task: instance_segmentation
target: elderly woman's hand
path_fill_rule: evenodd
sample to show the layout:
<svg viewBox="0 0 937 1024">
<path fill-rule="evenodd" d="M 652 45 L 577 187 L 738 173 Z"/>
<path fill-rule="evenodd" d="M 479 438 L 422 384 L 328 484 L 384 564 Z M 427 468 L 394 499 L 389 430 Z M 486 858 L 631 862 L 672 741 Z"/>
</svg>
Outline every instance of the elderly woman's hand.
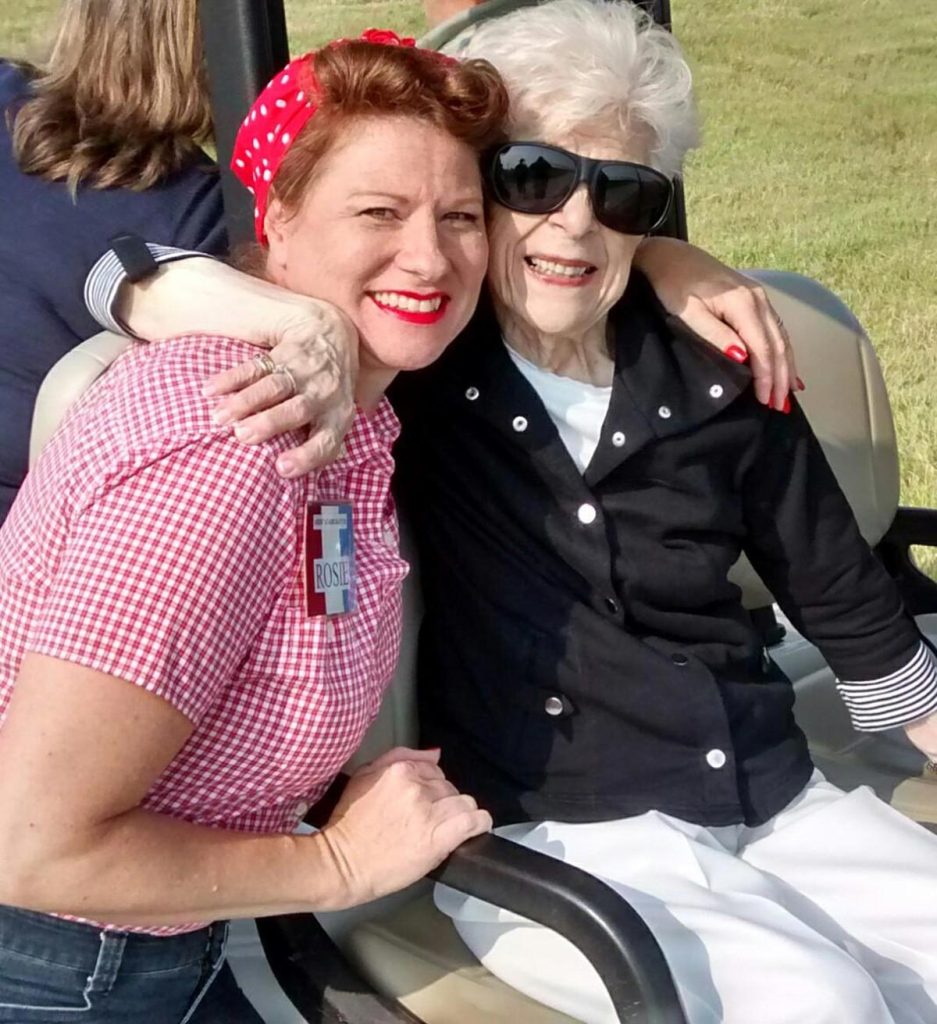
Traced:
<svg viewBox="0 0 937 1024">
<path fill-rule="evenodd" d="M 284 300 L 281 311 L 271 310 L 268 322 L 271 350 L 209 379 L 203 391 L 206 397 L 219 398 L 211 414 L 218 425 L 233 424 L 234 435 L 245 444 L 257 444 L 288 431 L 310 426 L 310 436 L 303 444 L 280 455 L 276 463 L 278 472 L 287 478 L 303 475 L 335 458 L 354 417 L 354 387 L 357 374 L 357 332 L 347 316 L 330 303 L 310 299 L 299 304 Z"/>
<path fill-rule="evenodd" d="M 343 881 L 342 901 L 352 906 L 401 889 L 426 875 L 464 841 L 491 829 L 493 821 L 487 812 L 479 809 L 473 797 L 460 793 L 446 779 L 438 765 L 439 751 L 395 748 L 354 773 L 321 836 Z"/>
<path fill-rule="evenodd" d="M 930 763 L 937 765 L 937 712 L 926 718 L 910 723 L 904 727 L 909 740 L 922 752 L 926 755 Z"/>
<path fill-rule="evenodd" d="M 783 409 L 793 386 L 802 389 L 787 333 L 761 286 L 694 246 L 669 238 L 648 238 L 640 245 L 634 263 L 647 276 L 664 307 L 672 314 L 681 318 L 693 331 L 737 361 L 750 357 L 756 395 L 760 401 L 777 409 Z"/>
</svg>

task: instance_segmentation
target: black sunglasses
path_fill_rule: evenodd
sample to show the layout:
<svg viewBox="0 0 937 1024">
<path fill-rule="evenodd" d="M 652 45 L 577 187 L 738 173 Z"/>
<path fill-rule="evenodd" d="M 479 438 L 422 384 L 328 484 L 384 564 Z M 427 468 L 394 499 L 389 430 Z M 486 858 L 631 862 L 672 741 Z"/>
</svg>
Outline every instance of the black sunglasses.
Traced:
<svg viewBox="0 0 937 1024">
<path fill-rule="evenodd" d="M 666 217 L 673 197 L 673 182 L 660 172 L 644 165 L 624 161 L 588 159 L 554 146 L 533 142 L 508 142 L 491 151 L 483 161 L 484 177 L 493 199 L 506 208 L 527 214 L 544 214 L 558 210 L 567 202 L 581 183 L 586 183 L 595 217 L 602 225 L 625 234 L 644 235 L 659 227 Z"/>
</svg>

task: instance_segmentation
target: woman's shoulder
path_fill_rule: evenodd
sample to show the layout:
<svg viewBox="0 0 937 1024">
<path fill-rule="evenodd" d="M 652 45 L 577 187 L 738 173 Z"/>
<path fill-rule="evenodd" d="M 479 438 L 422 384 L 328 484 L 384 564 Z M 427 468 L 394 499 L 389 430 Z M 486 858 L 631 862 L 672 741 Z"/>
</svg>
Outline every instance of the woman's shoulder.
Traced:
<svg viewBox="0 0 937 1024">
<path fill-rule="evenodd" d="M 29 93 L 32 74 L 28 64 L 11 60 L 7 58 L 0 58 L 0 107 L 6 107 L 12 102 L 26 97 Z"/>
<path fill-rule="evenodd" d="M 276 485 L 275 456 L 303 440 L 296 431 L 249 448 L 238 443 L 229 428 L 219 427 L 212 421 L 212 404 L 201 392 L 207 378 L 250 358 L 257 350 L 239 339 L 193 333 L 152 344 L 135 343 L 82 398 L 71 411 L 59 433 L 68 435 L 72 443 L 100 453 L 100 461 L 122 466 L 141 465 L 168 459 L 194 459 L 204 462 L 208 473 L 215 464 L 220 472 L 235 476 L 269 476 Z"/>
</svg>

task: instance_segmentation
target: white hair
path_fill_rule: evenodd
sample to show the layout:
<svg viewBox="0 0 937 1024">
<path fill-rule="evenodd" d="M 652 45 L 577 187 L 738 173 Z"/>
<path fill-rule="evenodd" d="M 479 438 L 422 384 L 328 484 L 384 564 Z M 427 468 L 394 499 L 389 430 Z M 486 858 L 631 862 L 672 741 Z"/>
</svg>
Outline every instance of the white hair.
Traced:
<svg viewBox="0 0 937 1024">
<path fill-rule="evenodd" d="M 625 136 L 638 131 L 648 139 L 650 163 L 669 177 L 679 173 L 688 150 L 699 144 L 699 123 L 693 95 L 691 72 L 674 37 L 628 0 L 552 0 L 481 23 L 459 56 L 488 59 L 503 76 L 511 96 L 511 127 L 514 132 L 537 129 L 546 141 L 596 129 L 620 131 Z"/>
</svg>

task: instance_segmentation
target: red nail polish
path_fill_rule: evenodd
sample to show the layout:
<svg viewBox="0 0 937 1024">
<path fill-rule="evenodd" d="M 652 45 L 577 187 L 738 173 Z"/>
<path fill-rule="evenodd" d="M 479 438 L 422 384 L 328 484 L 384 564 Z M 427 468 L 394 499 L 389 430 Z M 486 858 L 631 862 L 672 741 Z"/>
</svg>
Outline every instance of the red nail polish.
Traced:
<svg viewBox="0 0 937 1024">
<path fill-rule="evenodd" d="M 739 363 L 745 363 L 749 357 L 748 351 L 737 345 L 730 345 L 725 351 L 726 356 Z"/>
<path fill-rule="evenodd" d="M 791 402 L 789 397 L 785 397 L 785 399 L 781 409 L 782 413 L 790 414 L 791 410 Z"/>
<path fill-rule="evenodd" d="M 773 394 L 768 400 L 766 404 L 767 408 L 771 410 L 775 409 L 774 403 Z"/>
<path fill-rule="evenodd" d="M 805 385 L 801 378 L 797 376 L 796 381 L 797 388 L 800 392 L 805 390 Z"/>
</svg>

